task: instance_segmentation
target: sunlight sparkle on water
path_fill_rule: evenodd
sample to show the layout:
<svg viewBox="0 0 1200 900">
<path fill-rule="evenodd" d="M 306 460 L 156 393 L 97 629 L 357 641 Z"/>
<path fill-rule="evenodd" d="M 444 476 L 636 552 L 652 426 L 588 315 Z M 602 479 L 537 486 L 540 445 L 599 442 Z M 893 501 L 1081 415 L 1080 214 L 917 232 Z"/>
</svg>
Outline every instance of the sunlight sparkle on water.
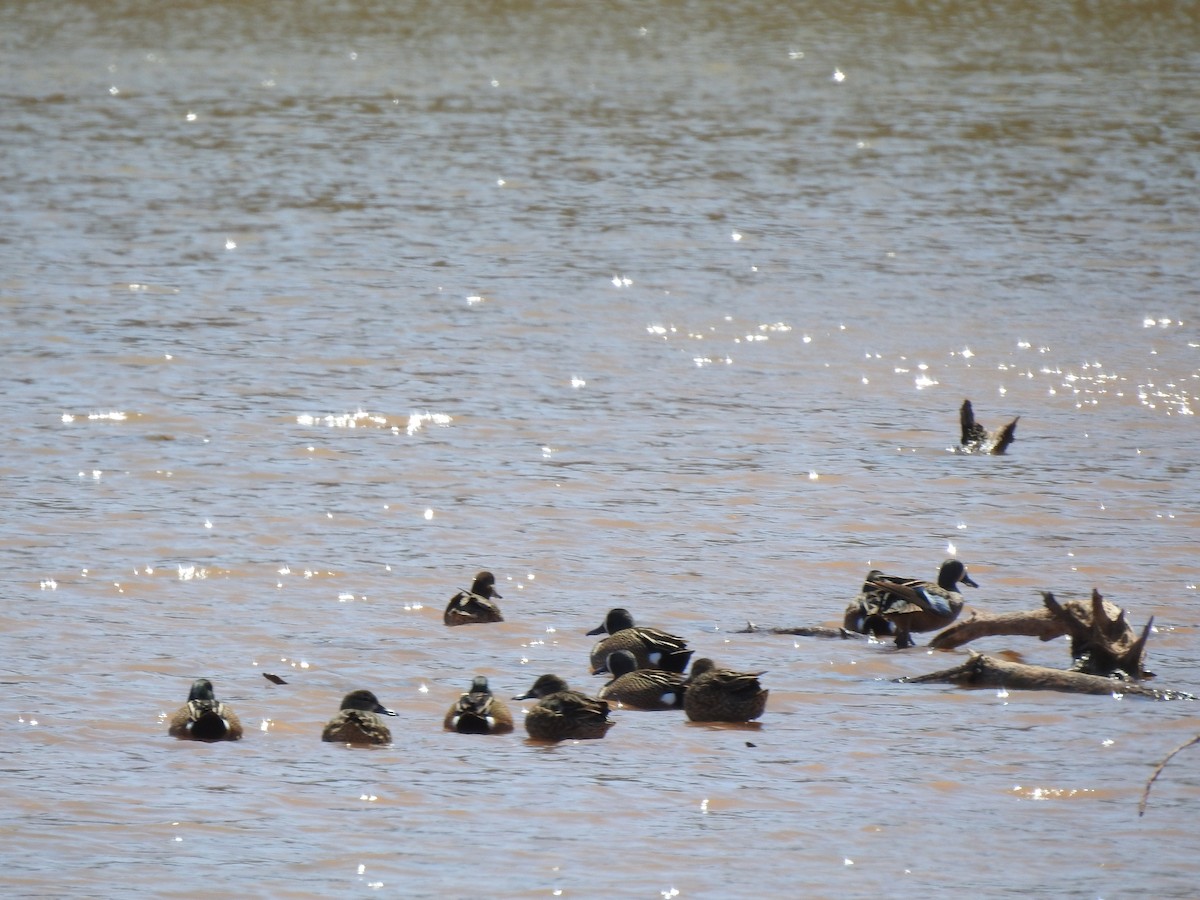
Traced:
<svg viewBox="0 0 1200 900">
<path fill-rule="evenodd" d="M 443 427 L 448 426 L 453 420 L 451 416 L 440 413 L 432 413 L 424 412 L 411 414 L 409 418 L 406 433 L 411 436 L 420 430 L 426 422 Z"/>
<path fill-rule="evenodd" d="M 1095 794 L 1096 789 L 1078 788 L 1045 788 L 1035 787 L 1027 788 L 1016 784 L 1011 791 L 1026 799 L 1037 800 L 1068 799 Z"/>
</svg>

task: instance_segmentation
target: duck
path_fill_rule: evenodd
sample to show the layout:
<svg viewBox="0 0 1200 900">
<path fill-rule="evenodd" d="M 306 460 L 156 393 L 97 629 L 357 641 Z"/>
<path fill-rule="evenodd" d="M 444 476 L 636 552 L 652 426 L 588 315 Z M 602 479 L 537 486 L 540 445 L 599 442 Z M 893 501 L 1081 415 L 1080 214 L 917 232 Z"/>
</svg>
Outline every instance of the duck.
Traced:
<svg viewBox="0 0 1200 900">
<path fill-rule="evenodd" d="M 177 738 L 209 742 L 225 740 L 232 741 L 240 740 L 243 735 L 243 728 L 238 717 L 229 705 L 216 699 L 211 681 L 205 677 L 194 680 L 190 690 L 187 702 L 172 715 L 169 722 L 169 734 Z"/>
<path fill-rule="evenodd" d="M 684 698 L 684 709 L 689 720 L 697 722 L 720 722 L 741 723 L 748 722 L 763 716 L 770 691 L 763 688 L 759 679 L 765 672 L 742 672 L 719 667 L 711 658 L 700 658 L 693 663 Z"/>
<path fill-rule="evenodd" d="M 591 650 L 590 659 L 593 674 L 605 674 L 608 656 L 620 650 L 628 650 L 633 654 L 640 668 L 658 669 L 681 673 L 685 670 L 694 651 L 688 649 L 685 639 L 655 628 L 635 626 L 633 617 L 626 608 L 613 608 L 607 614 L 603 623 L 586 634 L 590 636 L 605 634 L 609 635 L 597 642 Z"/>
<path fill-rule="evenodd" d="M 461 695 L 445 715 L 444 724 L 445 729 L 463 734 L 501 734 L 513 732 L 514 727 L 512 714 L 504 702 L 494 696 L 485 676 L 479 675 L 474 677 L 469 691 Z"/>
<path fill-rule="evenodd" d="M 993 433 L 989 433 L 986 428 L 975 420 L 973 408 L 970 400 L 964 400 L 960 409 L 960 424 L 961 428 L 960 447 L 963 452 L 999 455 L 1004 454 L 1015 438 L 1016 428 L 1020 415 Z"/>
<path fill-rule="evenodd" d="M 322 741 L 356 744 L 382 745 L 391 743 L 392 738 L 390 730 L 378 716 L 395 716 L 396 712 L 383 706 L 372 691 L 359 689 L 346 694 L 341 703 L 339 712 L 325 726 L 322 735 Z"/>
<path fill-rule="evenodd" d="M 960 614 L 965 600 L 957 589 L 959 583 L 978 588 L 967 572 L 966 566 L 960 560 L 949 558 L 941 564 L 936 582 L 887 575 L 875 568 L 869 572 L 858 596 L 846 608 L 843 626 L 849 631 L 878 636 L 893 636 L 897 647 L 902 649 L 915 646 L 910 633 L 937 630 L 950 625 Z"/>
<path fill-rule="evenodd" d="M 568 739 L 602 739 L 615 722 L 608 718 L 609 704 L 569 688 L 565 680 L 555 674 L 544 674 L 537 679 L 529 691 L 512 699 L 519 700 L 534 699 L 538 701 L 525 715 L 525 727 L 529 737 L 535 740 L 555 742 Z"/>
<path fill-rule="evenodd" d="M 639 668 L 636 657 L 630 650 L 619 650 L 607 656 L 606 669 L 613 676 L 597 693 L 597 698 L 619 703 L 623 706 L 644 710 L 658 710 L 683 709 L 686 681 L 682 674 L 658 669 Z"/>
<path fill-rule="evenodd" d="M 444 612 L 443 620 L 446 626 L 500 622 L 504 621 L 501 611 L 493 599 L 504 599 L 495 589 L 495 576 L 489 571 L 479 571 L 476 576 L 469 591 L 460 591 L 451 598 Z"/>
</svg>

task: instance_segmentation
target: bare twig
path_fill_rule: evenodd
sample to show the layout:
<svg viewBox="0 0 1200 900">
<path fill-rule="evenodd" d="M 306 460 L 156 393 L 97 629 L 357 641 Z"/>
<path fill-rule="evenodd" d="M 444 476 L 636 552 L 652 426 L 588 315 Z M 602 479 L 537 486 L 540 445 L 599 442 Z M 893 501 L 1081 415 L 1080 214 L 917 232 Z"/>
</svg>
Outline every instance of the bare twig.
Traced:
<svg viewBox="0 0 1200 900">
<path fill-rule="evenodd" d="M 1200 734 L 1184 743 L 1170 752 L 1167 756 L 1155 769 L 1145 786 L 1138 809 L 1139 818 L 1143 816 L 1145 812 L 1151 787 L 1169 762 L 1174 756 L 1183 750 L 1195 744 L 1200 743 Z"/>
</svg>

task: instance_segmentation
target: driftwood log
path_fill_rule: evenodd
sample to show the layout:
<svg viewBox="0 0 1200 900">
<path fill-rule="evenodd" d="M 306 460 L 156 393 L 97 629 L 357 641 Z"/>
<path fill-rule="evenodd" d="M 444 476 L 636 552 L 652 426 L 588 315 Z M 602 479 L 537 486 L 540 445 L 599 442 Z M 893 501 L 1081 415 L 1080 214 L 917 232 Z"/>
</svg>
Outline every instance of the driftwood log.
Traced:
<svg viewBox="0 0 1200 900">
<path fill-rule="evenodd" d="M 1090 610 L 1078 601 L 1059 604 L 1050 591 L 1042 592 L 1045 605 L 1064 624 L 1071 639 L 1071 653 L 1076 671 L 1101 675 L 1124 675 L 1137 680 L 1154 676 L 1143 668 L 1146 643 L 1153 625 L 1153 616 L 1146 624 L 1140 636 L 1136 635 L 1125 619 L 1125 612 L 1114 604 L 1107 602 L 1097 590 L 1093 589 Z"/>
<path fill-rule="evenodd" d="M 972 652 L 971 657 L 957 666 L 925 675 L 905 677 L 896 680 L 900 683 L 937 683 L 954 684 L 967 687 L 989 687 L 1022 690 L 1051 690 L 1090 694 L 1116 694 L 1142 696 L 1157 700 L 1196 700 L 1195 696 L 1184 692 L 1151 688 L 1139 683 L 1085 673 L 1005 661 Z"/>
<path fill-rule="evenodd" d="M 953 649 L 980 638 L 992 636 L 1024 636 L 1035 637 L 1045 642 L 1064 636 L 1067 632 L 1063 623 L 1047 608 L 1036 610 L 999 614 L 992 614 L 976 611 L 971 618 L 958 622 L 935 635 L 929 644 L 930 648 L 945 650 Z"/>
<path fill-rule="evenodd" d="M 952 649 L 981 637 L 1001 635 L 1016 635 L 1036 637 L 1045 642 L 1069 634 L 1074 671 L 1102 676 L 1115 675 L 1140 680 L 1154 675 L 1144 669 L 1145 648 L 1153 623 L 1152 617 L 1139 636 L 1126 622 L 1125 611 L 1107 600 L 1094 588 L 1090 602 L 1075 600 L 1059 603 L 1051 591 L 1042 592 L 1044 608 L 1037 610 L 999 615 L 979 613 L 940 632 L 929 644 L 935 649 Z"/>
</svg>

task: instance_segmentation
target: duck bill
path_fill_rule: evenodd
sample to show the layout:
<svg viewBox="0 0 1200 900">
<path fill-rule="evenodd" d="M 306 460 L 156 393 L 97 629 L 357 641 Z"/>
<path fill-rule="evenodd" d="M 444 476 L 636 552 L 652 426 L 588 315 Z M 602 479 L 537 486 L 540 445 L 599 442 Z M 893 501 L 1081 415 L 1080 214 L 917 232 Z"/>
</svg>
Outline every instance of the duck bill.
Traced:
<svg viewBox="0 0 1200 900">
<path fill-rule="evenodd" d="M 396 712 L 381 705 L 378 705 L 374 710 L 375 713 L 383 715 L 392 716 L 397 716 Z"/>
<path fill-rule="evenodd" d="M 960 580 L 960 583 L 968 585 L 972 587 L 978 588 L 978 584 L 971 579 L 965 572 L 963 576 Z"/>
<path fill-rule="evenodd" d="M 607 633 L 606 624 L 607 623 L 603 623 L 596 628 L 586 632 L 586 635 L 593 636 Z"/>
</svg>

